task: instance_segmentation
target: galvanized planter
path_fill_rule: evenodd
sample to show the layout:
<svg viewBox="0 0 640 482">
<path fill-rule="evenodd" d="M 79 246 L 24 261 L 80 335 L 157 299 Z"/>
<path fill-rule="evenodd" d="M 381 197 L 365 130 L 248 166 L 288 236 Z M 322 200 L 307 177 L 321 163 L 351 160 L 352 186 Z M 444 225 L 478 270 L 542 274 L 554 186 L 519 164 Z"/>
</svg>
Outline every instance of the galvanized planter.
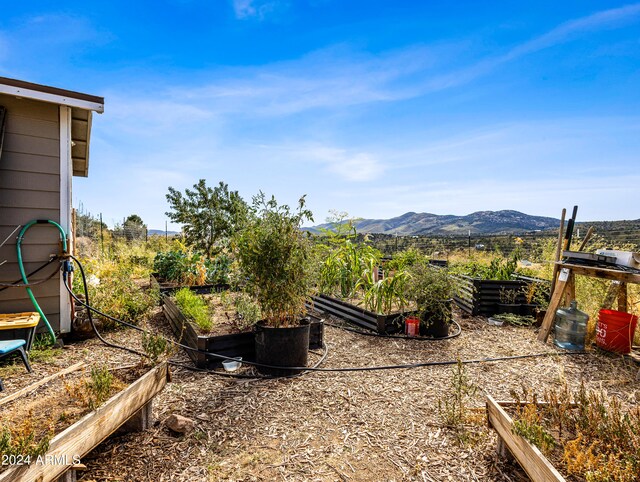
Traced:
<svg viewBox="0 0 640 482">
<path fill-rule="evenodd" d="M 500 290 L 507 289 L 521 290 L 530 283 L 534 283 L 549 284 L 546 280 L 531 278 L 520 277 L 510 281 L 487 280 L 461 275 L 456 275 L 459 285 L 459 293 L 454 296 L 454 300 L 459 307 L 467 313 L 473 315 L 491 316 L 497 313 L 497 305 L 500 301 Z M 516 299 L 516 304 L 525 304 L 526 300 L 523 293 L 519 293 Z"/>
<path fill-rule="evenodd" d="M 152 288 L 157 287 L 161 294 L 171 294 L 185 287 L 198 294 L 206 294 L 228 290 L 231 287 L 227 284 L 216 284 L 194 285 L 179 285 L 177 286 L 172 283 L 165 282 L 164 280 L 159 279 L 156 273 L 152 273 L 150 276 L 150 283 Z"/>
<path fill-rule="evenodd" d="M 376 332 L 380 334 L 387 334 L 396 333 L 402 330 L 402 326 L 399 322 L 404 315 L 404 313 L 378 314 L 326 295 L 312 296 L 314 309 L 337 316 L 362 328 Z"/>
</svg>

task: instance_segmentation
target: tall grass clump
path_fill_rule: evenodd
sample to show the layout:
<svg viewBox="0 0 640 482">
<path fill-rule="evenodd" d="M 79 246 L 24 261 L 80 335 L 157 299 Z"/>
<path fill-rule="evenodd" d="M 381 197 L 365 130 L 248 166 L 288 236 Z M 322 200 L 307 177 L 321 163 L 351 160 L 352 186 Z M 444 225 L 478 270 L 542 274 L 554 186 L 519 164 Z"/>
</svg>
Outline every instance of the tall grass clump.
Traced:
<svg viewBox="0 0 640 482">
<path fill-rule="evenodd" d="M 209 332 L 213 327 L 213 323 L 208 305 L 205 300 L 193 292 L 188 288 L 185 287 L 177 291 L 175 295 L 176 304 L 187 318 L 194 323 L 204 332 Z"/>
</svg>

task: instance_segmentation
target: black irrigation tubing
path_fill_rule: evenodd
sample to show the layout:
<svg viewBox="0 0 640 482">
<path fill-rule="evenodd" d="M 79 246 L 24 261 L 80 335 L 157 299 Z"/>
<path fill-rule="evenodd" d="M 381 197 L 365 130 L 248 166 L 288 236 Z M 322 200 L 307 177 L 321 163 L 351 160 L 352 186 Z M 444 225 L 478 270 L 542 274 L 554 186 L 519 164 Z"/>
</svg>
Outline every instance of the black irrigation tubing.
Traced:
<svg viewBox="0 0 640 482">
<path fill-rule="evenodd" d="M 274 366 L 241 360 L 242 363 L 253 366 L 274 369 L 300 370 L 302 372 L 349 372 L 374 371 L 417 368 L 421 367 L 454 365 L 459 363 L 464 364 L 472 364 L 512 360 L 553 356 L 562 356 L 583 355 L 588 353 L 583 351 L 575 352 L 552 352 L 533 354 L 498 357 L 489 357 L 467 360 L 454 360 L 422 362 L 407 364 L 360 367 L 338 367 L 334 368 L 306 367 L 292 367 Z M 88 309 L 119 323 L 145 333 L 149 332 L 137 326 L 110 316 L 92 307 L 78 298 L 69 288 L 66 283 L 64 283 L 72 297 Z M 232 360 L 235 358 L 202 350 L 198 350 L 170 339 L 162 337 L 168 341 L 184 349 L 219 358 Z M 147 357 L 147 355 L 132 349 L 120 346 L 107 341 L 100 335 L 90 317 L 93 328 L 100 340 L 107 345 Z M 214 374 L 245 378 L 258 378 L 253 376 L 245 376 L 226 374 L 213 371 L 206 371 Z M 83 279 L 83 283 L 86 290 L 86 282 L 82 265 L 75 257 L 71 256 L 79 265 Z M 284 378 L 282 377 L 260 377 L 264 378 Z M 326 357 L 326 352 L 321 361 Z"/>
<path fill-rule="evenodd" d="M 12 283 L 0 282 L 0 292 L 10 288 L 15 288 L 33 286 L 41 284 L 49 280 L 55 276 L 58 270 L 56 269 L 50 275 L 43 279 L 25 284 L 21 283 L 22 279 L 19 279 Z M 51 257 L 48 261 L 33 271 L 27 274 L 27 278 L 29 278 L 43 269 L 54 261 L 60 258 L 56 255 Z"/>
<path fill-rule="evenodd" d="M 419 341 L 442 341 L 454 338 L 460 335 L 462 331 L 461 326 L 454 320 L 451 321 L 457 326 L 457 332 L 440 338 L 430 337 L 415 336 L 382 334 L 364 331 L 354 328 L 325 322 L 325 325 L 339 329 L 367 336 L 384 338 L 403 339 Z"/>
<path fill-rule="evenodd" d="M 150 334 L 150 332 L 139 327 L 110 316 L 94 308 L 89 305 L 89 296 L 85 273 L 82 265 L 79 260 L 72 255 L 69 256 L 78 263 L 83 282 L 86 302 L 79 299 L 68 286 L 65 279 L 64 285 L 71 296 L 78 302 L 87 308 L 88 318 L 94 332 L 100 341 L 102 341 L 105 345 L 147 358 L 151 358 L 146 354 L 141 352 L 109 341 L 102 337 L 96 326 L 91 313 L 93 311 L 116 322 L 135 329 L 145 334 Z M 256 376 L 241 374 L 231 374 L 193 367 L 170 360 L 167 361 L 171 365 L 194 371 L 202 371 L 224 377 L 234 378 L 257 379 L 294 378 L 302 375 L 306 373 L 308 369 L 303 370 L 299 373 L 286 376 Z M 327 346 L 323 343 L 323 352 L 320 359 L 312 368 L 317 368 L 326 358 L 328 354 Z M 180 347 L 193 350 L 194 349 L 163 336 L 163 339 Z M 271 367 L 267 365 L 259 365 L 267 367 L 283 369 L 283 367 Z M 214 354 L 210 354 L 227 359 L 229 358 Z M 245 361 L 244 363 L 251 364 Z"/>
</svg>

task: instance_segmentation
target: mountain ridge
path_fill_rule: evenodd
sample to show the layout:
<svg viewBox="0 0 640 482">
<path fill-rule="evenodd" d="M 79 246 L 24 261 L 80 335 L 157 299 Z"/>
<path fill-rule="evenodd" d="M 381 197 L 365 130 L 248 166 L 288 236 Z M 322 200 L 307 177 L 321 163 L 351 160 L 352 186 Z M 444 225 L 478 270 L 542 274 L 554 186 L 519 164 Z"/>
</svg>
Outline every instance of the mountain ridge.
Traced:
<svg viewBox="0 0 640 482">
<path fill-rule="evenodd" d="M 384 219 L 358 219 L 353 223 L 359 233 L 411 235 L 449 235 L 474 234 L 513 234 L 532 231 L 540 231 L 556 228 L 559 224 L 560 220 L 556 218 L 529 215 L 515 210 L 502 210 L 498 211 L 478 211 L 464 216 L 448 215 L 439 215 L 431 213 L 418 213 L 410 211 L 394 218 Z M 312 232 L 320 233 L 322 229 L 330 229 L 333 223 L 327 223 L 304 229 Z"/>
</svg>

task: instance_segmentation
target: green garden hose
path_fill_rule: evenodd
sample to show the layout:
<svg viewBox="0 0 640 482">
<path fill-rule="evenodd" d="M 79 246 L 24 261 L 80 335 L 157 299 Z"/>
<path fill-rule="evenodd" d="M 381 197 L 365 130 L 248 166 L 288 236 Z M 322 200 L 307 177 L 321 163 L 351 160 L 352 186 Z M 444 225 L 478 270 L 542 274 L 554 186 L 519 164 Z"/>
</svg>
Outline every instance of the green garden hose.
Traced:
<svg viewBox="0 0 640 482">
<path fill-rule="evenodd" d="M 24 235 L 29 228 L 37 224 L 50 224 L 57 228 L 60 234 L 60 238 L 62 243 L 63 254 L 67 252 L 67 243 L 66 234 L 61 226 L 57 223 L 51 220 L 33 220 L 24 225 L 18 236 L 16 244 L 17 258 L 19 270 L 24 284 L 29 285 L 23 262 L 21 245 Z M 56 343 L 56 336 L 47 318 L 38 303 L 32 291 L 30 286 L 25 286 L 30 299 L 34 307 L 44 322 L 51 337 L 52 344 Z"/>
</svg>

